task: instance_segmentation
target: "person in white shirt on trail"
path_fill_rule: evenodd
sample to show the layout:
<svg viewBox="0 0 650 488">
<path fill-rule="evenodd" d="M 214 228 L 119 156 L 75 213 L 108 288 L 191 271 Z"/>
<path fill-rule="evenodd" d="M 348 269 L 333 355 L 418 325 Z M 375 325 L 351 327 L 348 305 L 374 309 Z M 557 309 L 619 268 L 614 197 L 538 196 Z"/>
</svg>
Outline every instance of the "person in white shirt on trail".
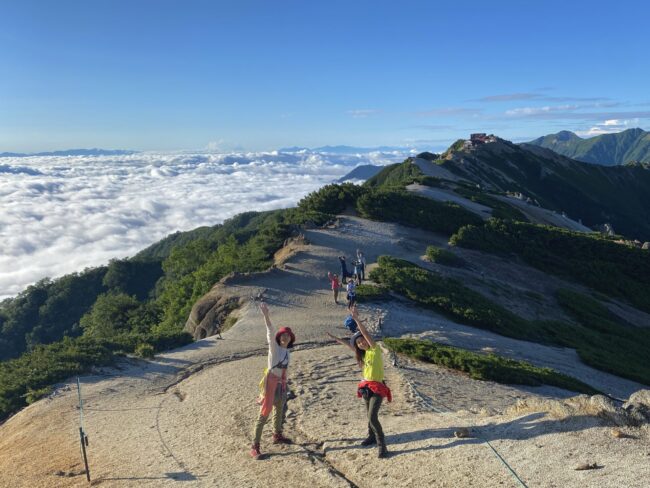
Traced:
<svg viewBox="0 0 650 488">
<path fill-rule="evenodd" d="M 356 252 L 357 254 L 357 262 L 359 262 L 359 272 L 360 270 L 359 278 L 360 283 L 361 281 L 365 280 L 365 275 L 366 259 L 363 253 L 358 248 Z"/>
<path fill-rule="evenodd" d="M 346 287 L 347 293 L 348 309 L 350 309 L 354 306 L 356 299 L 355 283 L 352 280 L 347 283 Z"/>
</svg>

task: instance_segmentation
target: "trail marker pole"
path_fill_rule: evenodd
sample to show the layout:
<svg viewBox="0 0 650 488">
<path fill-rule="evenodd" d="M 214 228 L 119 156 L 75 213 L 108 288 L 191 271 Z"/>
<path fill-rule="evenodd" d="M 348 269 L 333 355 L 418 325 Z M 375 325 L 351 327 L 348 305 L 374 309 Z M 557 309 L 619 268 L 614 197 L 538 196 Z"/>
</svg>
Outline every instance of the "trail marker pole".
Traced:
<svg viewBox="0 0 650 488">
<path fill-rule="evenodd" d="M 85 471 L 87 480 L 89 482 L 91 481 L 88 463 L 86 449 L 89 443 L 88 441 L 88 437 L 85 433 L 83 427 L 83 403 L 81 394 L 81 390 L 79 377 L 77 377 L 78 396 L 79 402 L 80 421 L 79 425 L 79 429 L 81 449 L 82 454 L 85 467 Z"/>
</svg>

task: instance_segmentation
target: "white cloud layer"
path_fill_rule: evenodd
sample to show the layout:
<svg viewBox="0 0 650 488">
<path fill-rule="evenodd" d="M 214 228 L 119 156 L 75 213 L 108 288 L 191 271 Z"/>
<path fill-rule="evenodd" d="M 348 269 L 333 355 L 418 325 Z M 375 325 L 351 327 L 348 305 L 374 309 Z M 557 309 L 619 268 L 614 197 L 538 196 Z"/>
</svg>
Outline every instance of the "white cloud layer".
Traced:
<svg viewBox="0 0 650 488">
<path fill-rule="evenodd" d="M 357 109 L 353 110 L 348 110 L 346 113 L 354 118 L 365 118 L 369 116 L 374 115 L 381 113 L 381 111 L 376 109 Z"/>
<path fill-rule="evenodd" d="M 522 107 L 508 110 L 504 113 L 509 116 L 527 116 L 557 112 L 572 111 L 581 108 L 579 105 L 561 105 L 559 106 L 551 106 L 529 107 Z"/>
<path fill-rule="evenodd" d="M 17 294 L 27 286 L 46 276 L 53 277 L 107 263 L 109 259 L 130 256 L 176 230 L 188 230 L 204 225 L 214 225 L 240 212 L 251 210 L 267 210 L 292 206 L 304 195 L 342 176 L 359 164 L 387 164 L 404 160 L 405 153 L 373 153 L 362 155 L 334 155 L 302 151 L 294 153 L 162 154 L 147 153 L 124 156 L 1 158 L 0 166 L 0 299 Z"/>
<path fill-rule="evenodd" d="M 586 130 L 580 130 L 576 131 L 576 134 L 583 137 L 591 137 L 606 134 L 617 133 L 630 128 L 638 127 L 639 123 L 639 119 L 637 118 L 624 120 L 622 119 L 608 119 L 601 123 L 595 125 Z"/>
</svg>

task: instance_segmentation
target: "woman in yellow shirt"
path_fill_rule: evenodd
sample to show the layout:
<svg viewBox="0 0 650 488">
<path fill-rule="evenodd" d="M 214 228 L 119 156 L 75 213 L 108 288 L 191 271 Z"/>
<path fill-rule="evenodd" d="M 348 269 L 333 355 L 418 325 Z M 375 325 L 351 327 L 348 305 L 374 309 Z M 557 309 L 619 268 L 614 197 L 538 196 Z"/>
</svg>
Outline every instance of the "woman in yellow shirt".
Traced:
<svg viewBox="0 0 650 488">
<path fill-rule="evenodd" d="M 354 350 L 358 362 L 362 365 L 363 379 L 358 385 L 357 395 L 365 400 L 368 423 L 368 437 L 362 441 L 360 445 L 367 446 L 378 444 L 378 458 L 386 458 L 388 454 L 386 446 L 384 433 L 378 418 L 378 412 L 385 397 L 390 402 L 392 398 L 390 390 L 384 381 L 384 368 L 381 348 L 373 339 L 366 329 L 364 322 L 360 318 L 355 305 L 352 309 L 352 316 L 358 326 L 359 331 L 352 336 L 350 343 Z"/>
</svg>

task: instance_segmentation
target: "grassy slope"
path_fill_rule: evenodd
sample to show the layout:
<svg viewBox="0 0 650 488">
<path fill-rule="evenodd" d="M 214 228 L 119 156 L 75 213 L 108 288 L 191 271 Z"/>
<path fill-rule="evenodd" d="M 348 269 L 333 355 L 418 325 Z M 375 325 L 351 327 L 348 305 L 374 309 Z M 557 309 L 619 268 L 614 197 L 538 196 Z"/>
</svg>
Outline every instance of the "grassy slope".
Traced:
<svg viewBox="0 0 650 488">
<path fill-rule="evenodd" d="M 592 395 L 600 392 L 573 377 L 559 373 L 551 368 L 540 368 L 523 361 L 517 361 L 493 354 L 481 354 L 468 351 L 460 348 L 444 345 L 427 340 L 401 339 L 388 338 L 383 341 L 389 349 L 416 359 L 467 373 L 473 379 L 509 384 L 517 384 L 539 386 L 543 384 Z"/>
<path fill-rule="evenodd" d="M 387 166 L 374 176 L 368 179 L 363 185 L 369 188 L 375 188 L 397 186 L 404 186 L 412 182 L 423 174 L 419 168 L 408 159 L 402 163 L 398 163 Z"/>
<path fill-rule="evenodd" d="M 574 306 L 568 313 L 580 313 L 579 324 L 551 321 L 529 321 L 520 317 L 465 286 L 458 280 L 447 278 L 406 261 L 382 255 L 378 260 L 379 266 L 371 272 L 370 278 L 383 286 L 408 298 L 422 306 L 433 309 L 458 322 L 484 329 L 509 337 L 539 343 L 574 348 L 585 363 L 595 368 L 650 385 L 650 366 L 646 358 L 646 351 L 650 349 L 650 329 L 632 329 L 613 323 L 593 323 L 585 314 L 590 305 L 585 299 L 580 302 L 569 300 Z M 563 306 L 568 307 L 566 301 L 559 300 Z"/>
<path fill-rule="evenodd" d="M 556 274 L 572 281 L 576 281 L 608 295 L 626 300 L 639 309 L 650 312 L 650 257 L 648 251 L 616 243 L 599 235 L 578 233 L 556 228 L 518 222 L 492 220 L 480 226 L 470 226 L 461 228 L 450 240 L 450 244 L 499 254 L 505 256 L 517 255 L 528 264 L 548 273 Z"/>
</svg>

